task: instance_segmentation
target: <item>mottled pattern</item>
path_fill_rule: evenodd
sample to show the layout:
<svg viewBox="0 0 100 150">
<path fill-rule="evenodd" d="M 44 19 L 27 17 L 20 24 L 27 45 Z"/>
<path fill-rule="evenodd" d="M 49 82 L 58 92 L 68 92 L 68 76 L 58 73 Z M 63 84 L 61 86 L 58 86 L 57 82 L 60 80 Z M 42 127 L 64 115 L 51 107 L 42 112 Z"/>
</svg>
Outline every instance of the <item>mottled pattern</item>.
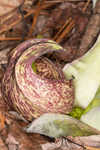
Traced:
<svg viewBox="0 0 100 150">
<path fill-rule="evenodd" d="M 43 39 L 33 39 L 35 40 L 30 40 L 26 41 L 18 46 L 18 47 L 14 49 L 10 57 L 9 64 L 6 71 L 2 81 L 2 94 L 7 105 L 9 105 L 10 109 L 12 110 L 12 109 L 22 114 L 27 120 L 32 121 L 33 117 L 37 117 L 44 113 L 48 112 L 63 113 L 67 113 L 71 111 L 73 105 L 74 97 L 74 90 L 73 85 L 71 80 L 66 81 L 64 77 L 57 67 L 56 69 L 55 65 L 52 62 L 47 59 L 42 60 L 39 62 L 39 57 L 49 52 L 57 51 L 61 52 L 65 50 L 60 46 L 58 45 L 54 42 L 49 40 Z M 38 63 L 42 63 L 45 67 L 45 71 L 43 71 L 41 75 L 37 73 L 33 72 L 32 65 L 36 60 L 38 67 L 38 72 L 40 73 L 43 66 L 40 65 L 40 69 Z"/>
<path fill-rule="evenodd" d="M 63 76 L 62 77 L 59 73 L 59 68 L 58 70 L 54 63 L 51 62 L 53 61 L 49 61 L 51 60 L 45 57 L 42 57 L 38 59 L 35 61 L 36 71 L 36 73 L 40 76 L 42 77 L 40 78 L 46 79 L 44 78 L 51 79 L 57 79 L 58 80 L 62 78 Z"/>
</svg>

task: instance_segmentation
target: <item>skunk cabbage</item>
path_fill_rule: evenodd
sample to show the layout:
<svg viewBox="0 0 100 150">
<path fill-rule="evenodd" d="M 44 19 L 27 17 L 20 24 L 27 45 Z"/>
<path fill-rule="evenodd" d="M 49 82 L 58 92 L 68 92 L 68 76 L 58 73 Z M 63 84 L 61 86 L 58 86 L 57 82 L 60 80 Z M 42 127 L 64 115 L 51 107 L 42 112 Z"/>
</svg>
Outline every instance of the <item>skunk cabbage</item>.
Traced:
<svg viewBox="0 0 100 150">
<path fill-rule="evenodd" d="M 63 69 L 64 75 L 65 73 L 66 78 L 70 78 L 68 79 L 74 78 L 75 94 L 75 105 L 79 106 L 83 108 L 86 108 L 90 103 L 93 99 L 100 85 L 100 39 L 99 37 L 95 44 L 85 55 L 69 64 L 66 64 L 64 68 Z"/>
<path fill-rule="evenodd" d="M 54 53 L 58 52 L 60 55 L 64 49 L 56 43 L 56 42 L 44 39 L 33 39 L 24 42 L 14 49 L 10 58 L 8 66 L 3 78 L 2 83 L 2 94 L 5 101 L 8 106 L 9 104 L 10 110 L 14 110 L 21 114 L 26 120 L 30 120 L 31 121 L 32 119 L 37 117 L 44 113 L 49 112 L 69 113 L 72 110 L 74 98 L 74 90 L 72 80 L 66 80 L 61 69 L 54 64 L 51 60 L 46 57 L 46 54 L 49 53 L 49 55 L 54 52 Z"/>
</svg>

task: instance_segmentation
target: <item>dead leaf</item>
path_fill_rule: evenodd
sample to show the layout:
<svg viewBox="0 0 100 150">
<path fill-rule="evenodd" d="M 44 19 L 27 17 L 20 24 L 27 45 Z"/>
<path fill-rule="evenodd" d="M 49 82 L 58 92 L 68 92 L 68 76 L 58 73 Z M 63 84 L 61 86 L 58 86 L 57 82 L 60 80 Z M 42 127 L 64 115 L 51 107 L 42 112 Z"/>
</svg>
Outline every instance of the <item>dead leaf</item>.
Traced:
<svg viewBox="0 0 100 150">
<path fill-rule="evenodd" d="M 63 139 L 58 139 L 56 143 L 50 143 L 50 142 L 43 144 L 41 144 L 42 150 L 68 150 L 66 149 L 70 150 L 68 149 L 73 150 L 86 150 L 84 149 L 91 150 L 99 150 L 100 148 L 100 135 L 92 135 L 94 136 L 79 137 L 71 138 L 73 137 L 68 137 L 68 139 L 71 139 L 69 140 L 73 142 L 70 142 L 66 139 L 67 140 Z"/>
<path fill-rule="evenodd" d="M 21 121 L 16 120 L 16 122 L 14 117 L 15 116 L 13 116 L 6 112 L 4 112 L 5 118 L 5 122 L 6 122 L 5 126 L 6 127 L 1 130 L 1 126 L 0 129 L 0 150 L 9 150 L 7 149 L 12 150 L 42 150 L 41 145 L 42 144 L 47 143 L 45 142 L 49 142 L 47 141 L 49 140 L 44 137 L 38 134 L 27 134 L 23 131 L 23 127 L 27 124 Z"/>
<path fill-rule="evenodd" d="M 22 0 L 2 0 L 4 1 L 0 0 L 0 16 L 4 15 L 10 12 L 14 9 L 20 5 L 22 5 L 20 4 L 24 1 Z"/>
<path fill-rule="evenodd" d="M 7 146 L 6 146 L 0 136 L 0 150 L 8 150 Z"/>
</svg>

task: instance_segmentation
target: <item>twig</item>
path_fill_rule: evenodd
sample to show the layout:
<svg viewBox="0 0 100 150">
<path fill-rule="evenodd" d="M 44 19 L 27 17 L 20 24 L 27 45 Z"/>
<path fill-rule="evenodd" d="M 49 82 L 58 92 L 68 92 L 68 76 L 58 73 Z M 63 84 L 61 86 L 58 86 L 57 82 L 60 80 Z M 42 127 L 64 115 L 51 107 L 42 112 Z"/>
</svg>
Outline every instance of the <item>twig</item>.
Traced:
<svg viewBox="0 0 100 150">
<path fill-rule="evenodd" d="M 39 0 L 38 7 L 35 12 L 33 19 L 33 22 L 30 30 L 28 36 L 30 37 L 31 36 L 33 31 L 34 31 L 35 26 L 37 22 L 37 20 L 41 10 L 43 7 L 41 7 L 41 2 Z M 43 6 L 45 0 L 43 0 L 42 5 Z"/>
<path fill-rule="evenodd" d="M 88 146 L 84 146 L 86 150 L 100 150 L 100 148 L 92 147 Z"/>
<path fill-rule="evenodd" d="M 71 21 L 72 21 L 71 16 L 60 29 L 57 33 L 54 38 L 55 41 L 59 35 L 64 29 Z"/>
<path fill-rule="evenodd" d="M 0 30 L 0 34 L 4 32 L 5 31 L 7 31 L 13 27 L 17 24 L 20 23 L 21 19 L 22 20 L 21 16 L 19 16 L 19 19 L 14 22 L 9 26 L 7 26 L 5 25 L 3 29 Z M 35 12 L 33 11 L 35 10 L 33 10 L 29 12 L 23 17 L 26 18 Z"/>
<path fill-rule="evenodd" d="M 63 38 L 72 30 L 75 25 L 75 23 L 73 19 L 69 24 L 61 34 L 56 41 L 56 42 L 60 43 Z"/>
<path fill-rule="evenodd" d="M 100 148 L 90 146 L 82 145 L 73 141 L 68 138 L 64 137 L 64 139 L 69 141 L 69 142 L 79 146 L 83 148 L 83 149 L 90 150 L 100 150 Z"/>
<path fill-rule="evenodd" d="M 17 40 L 21 40 L 23 38 L 19 37 L 0 37 L 0 41 L 4 41 Z"/>
<path fill-rule="evenodd" d="M 88 0 L 83 9 L 83 12 L 85 12 L 89 5 L 91 1 L 92 0 Z"/>
<path fill-rule="evenodd" d="M 0 34 L 4 32 L 9 30 L 19 23 L 20 23 L 22 19 L 20 15 L 19 18 L 19 19 L 14 22 L 9 26 L 4 26 L 4 27 L 1 31 L 0 29 Z M 34 13 L 35 11 L 36 10 L 33 10 L 29 11 L 25 16 L 24 14 L 24 19 L 28 17 Z"/>
<path fill-rule="evenodd" d="M 69 2 L 81 2 L 81 0 L 51 0 L 53 1 L 49 0 L 46 2 L 49 3 L 56 3 Z"/>
<path fill-rule="evenodd" d="M 22 40 L 23 42 L 26 35 L 28 32 L 28 27 L 24 18 L 24 15 L 22 10 L 22 6 L 18 7 L 20 14 L 21 14 L 24 27 L 26 29 L 23 33 L 22 38 Z"/>
<path fill-rule="evenodd" d="M 5 26 L 7 25 L 3 26 L 3 29 L 0 30 L 0 34 L 4 32 L 9 30 L 19 23 L 20 23 L 22 19 L 20 15 L 19 18 L 19 19 L 14 22 L 10 25 L 8 26 L 9 25 Z M 34 12 L 35 14 L 36 9 L 35 7 L 35 9 L 28 11 L 28 12 L 25 16 L 24 14 L 24 19 L 33 14 Z M 53 3 L 49 4 L 46 4 L 42 6 L 41 5 L 41 9 L 45 9 L 53 5 Z M 42 12 L 39 13 L 44 14 Z"/>
<path fill-rule="evenodd" d="M 47 15 L 48 17 L 49 13 L 46 11 L 44 10 L 39 13 L 42 15 Z M 33 11 L 33 9 L 29 8 L 31 9 L 23 8 L 24 12 L 25 10 L 26 12 L 27 13 L 31 11 Z M 34 11 L 35 13 L 35 10 Z"/>
<path fill-rule="evenodd" d="M 13 41 L 18 40 L 22 40 L 22 37 L 0 37 L 0 41 Z M 33 38 L 34 37 L 30 38 L 32 37 L 27 37 L 23 40 L 28 40 Z"/>
<path fill-rule="evenodd" d="M 3 129 L 4 129 L 5 125 L 5 117 L 3 113 L 1 111 L 0 113 L 0 126 L 1 124 L 0 128 Z"/>
<path fill-rule="evenodd" d="M 61 41 L 66 36 L 66 34 L 68 34 L 72 29 L 75 26 L 75 22 L 72 20 L 72 18 L 70 18 L 66 21 L 66 23 L 60 28 L 60 30 L 57 32 L 57 34 L 55 35 L 54 40 L 56 40 L 56 42 L 58 42 L 58 43 L 61 42 Z M 83 9 L 83 12 L 85 12 L 88 7 L 91 1 L 91 0 L 88 0 Z M 64 29 L 66 27 L 65 31 Z M 57 39 L 57 37 L 59 38 Z M 69 25 L 68 24 L 69 24 Z M 68 25 L 68 26 L 67 25 Z M 67 26 L 67 27 L 66 27 Z M 64 31 L 63 30 L 64 30 Z M 62 31 L 63 31 L 63 32 Z M 62 33 L 61 32 L 62 32 Z M 60 34 L 61 34 L 61 35 Z M 60 36 L 59 36 L 60 35 Z M 58 36 L 59 36 L 59 37 Z"/>
</svg>

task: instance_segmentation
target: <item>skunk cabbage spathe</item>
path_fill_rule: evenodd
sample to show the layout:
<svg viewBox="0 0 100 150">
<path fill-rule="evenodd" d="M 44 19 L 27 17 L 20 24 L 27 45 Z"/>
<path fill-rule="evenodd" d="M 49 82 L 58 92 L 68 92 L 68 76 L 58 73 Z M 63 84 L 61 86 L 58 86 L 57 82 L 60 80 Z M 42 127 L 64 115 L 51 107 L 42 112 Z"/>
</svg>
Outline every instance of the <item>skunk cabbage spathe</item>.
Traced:
<svg viewBox="0 0 100 150">
<path fill-rule="evenodd" d="M 34 117 L 37 117 L 44 113 L 49 112 L 69 113 L 71 110 L 73 105 L 74 99 L 74 90 L 72 80 L 66 80 L 64 76 L 62 71 L 52 62 L 48 58 L 42 57 L 44 54 L 56 52 L 60 53 L 65 50 L 64 49 L 56 43 L 56 42 L 44 39 L 34 39 L 26 41 L 25 41 L 12 51 L 11 57 L 10 57 L 8 66 L 4 75 L 2 82 L 2 94 L 5 101 L 8 106 L 9 104 L 10 110 L 14 110 L 21 114 L 26 119 L 31 121 Z M 35 61 L 37 67 L 36 69 L 34 66 Z M 40 75 L 37 73 L 39 70 Z M 36 71 L 37 68 L 38 68 L 37 72 Z"/>
<path fill-rule="evenodd" d="M 83 108 L 86 108 L 93 99 L 100 85 L 100 36 L 95 44 L 85 55 L 69 64 L 66 64 L 63 70 L 64 73 L 67 78 L 74 78 L 75 94 L 75 105 L 79 106 Z"/>
</svg>

